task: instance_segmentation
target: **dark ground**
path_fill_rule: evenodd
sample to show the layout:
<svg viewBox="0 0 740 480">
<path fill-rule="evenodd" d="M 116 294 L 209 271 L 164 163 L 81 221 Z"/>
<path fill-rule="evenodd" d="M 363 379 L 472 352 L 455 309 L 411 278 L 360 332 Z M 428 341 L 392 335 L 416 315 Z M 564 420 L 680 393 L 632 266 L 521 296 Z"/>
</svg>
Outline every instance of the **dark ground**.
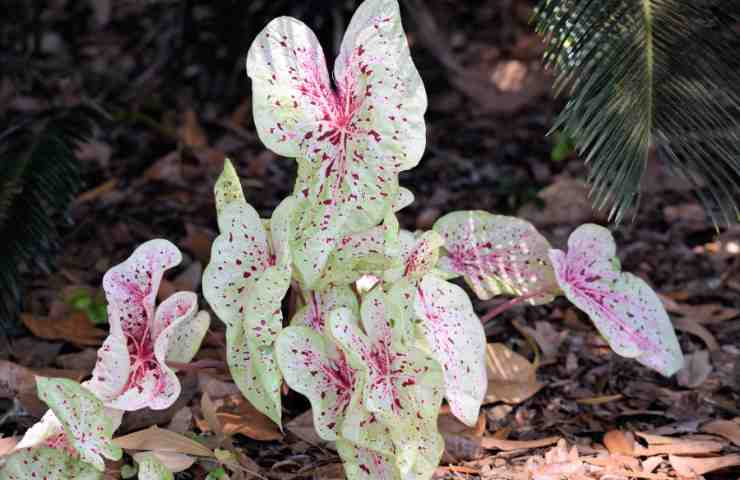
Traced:
<svg viewBox="0 0 740 480">
<path fill-rule="evenodd" d="M 79 147 L 85 186 L 71 209 L 72 224 L 63 226 L 63 247 L 54 273 L 27 272 L 24 311 L 37 320 L 36 336 L 29 334 L 0 347 L 0 358 L 34 369 L 63 368 L 68 376 L 83 375 L 95 360 L 90 353 L 101 338 L 76 324 L 60 333 L 51 332 L 60 319 L 76 318 L 62 299 L 78 287 L 97 289 L 106 270 L 126 257 L 137 244 L 154 237 L 167 237 L 186 252 L 186 259 L 163 288 L 199 289 L 199 271 L 207 262 L 216 227 L 212 188 L 225 155 L 233 159 L 245 186 L 248 201 L 266 217 L 292 187 L 295 161 L 276 157 L 262 146 L 252 124 L 250 84 L 244 70 L 245 53 L 257 32 L 274 16 L 293 15 L 315 28 L 330 58 L 357 2 L 235 1 L 210 2 L 180 1 L 52 0 L 30 9 L 25 2 L 11 2 L 1 22 L 0 117 L 7 126 L 55 106 L 89 105 L 105 115 L 89 143 Z M 491 403 L 483 409 L 481 428 L 462 438 L 456 425 L 446 425 L 450 466 L 439 471 L 450 478 L 505 478 L 540 471 L 540 478 L 610 478 L 674 478 L 678 468 L 661 450 L 621 452 L 604 435 L 614 429 L 671 435 L 689 457 L 701 458 L 740 453 L 740 267 L 740 230 L 736 227 L 715 231 L 690 192 L 654 165 L 635 221 L 615 229 L 623 268 L 644 277 L 665 298 L 690 365 L 676 377 L 669 380 L 610 353 L 590 325 L 562 300 L 545 307 L 512 310 L 487 326 L 488 337 L 537 362 L 537 380 L 544 386 L 528 400 Z M 528 22 L 535 1 L 513 0 L 471 2 L 409 0 L 403 16 L 415 61 L 425 82 L 429 98 L 427 151 L 418 168 L 402 174 L 401 183 L 415 193 L 417 202 L 399 214 L 405 228 L 428 228 L 440 214 L 459 209 L 483 209 L 498 213 L 519 214 L 531 221 L 559 248 L 577 224 L 605 219 L 591 210 L 582 181 L 587 171 L 574 154 L 558 161 L 551 159 L 554 138 L 545 136 L 560 105 L 550 95 L 550 78 L 540 66 L 542 47 Z M 162 417 L 138 416 L 126 423 L 122 432 L 168 423 L 178 410 L 184 422 L 169 428 L 199 432 L 215 428 L 202 420 L 201 391 L 207 391 L 227 420 L 238 423 L 233 444 L 250 458 L 239 461 L 267 477 L 294 478 L 299 474 L 334 479 L 337 459 L 331 450 L 314 447 L 298 428 L 290 428 L 284 437 L 261 421 L 239 398 L 223 371 L 210 370 L 188 375 L 183 401 Z M 536 469 L 537 460 L 548 448 L 481 449 L 476 439 L 482 435 L 528 441 L 557 435 L 578 446 L 583 460 L 549 460 L 567 470 Z M 39 408 L 5 363 L 0 368 L 0 408 L 8 407 L 0 432 L 18 436 L 34 419 L 13 406 L 11 398 L 16 394 L 25 410 L 37 414 Z M 735 418 L 735 425 L 721 424 L 736 436 L 707 436 L 707 420 Z M 307 404 L 292 393 L 286 401 L 286 419 L 297 417 Z M 203 479 L 208 465 L 200 462 L 177 477 Z M 210 340 L 199 357 L 219 358 L 217 342 Z M 639 470 L 655 455 L 664 455 L 654 470 Z M 738 470 L 725 470 L 708 478 L 738 478 Z M 606 464 L 613 476 L 594 470 L 594 463 Z M 656 448 L 650 438 L 638 442 L 640 448 Z M 189 414 L 196 418 L 194 431 L 187 419 Z"/>
</svg>

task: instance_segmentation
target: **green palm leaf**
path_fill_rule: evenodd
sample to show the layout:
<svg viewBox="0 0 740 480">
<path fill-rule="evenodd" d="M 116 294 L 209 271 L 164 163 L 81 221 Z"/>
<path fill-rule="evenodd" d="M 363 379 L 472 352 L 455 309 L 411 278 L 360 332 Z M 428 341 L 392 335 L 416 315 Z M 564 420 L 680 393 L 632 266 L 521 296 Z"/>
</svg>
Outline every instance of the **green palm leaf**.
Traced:
<svg viewBox="0 0 740 480">
<path fill-rule="evenodd" d="M 46 114 L 43 119 L 30 121 L 3 134 L 0 152 L 0 246 L 0 329 L 9 333 L 18 329 L 16 320 L 20 297 L 20 276 L 22 267 L 49 269 L 58 243 L 59 236 L 54 218 L 65 213 L 80 186 L 79 166 L 74 153 L 74 144 L 90 133 L 89 115 L 87 111 L 76 110 L 71 112 Z"/>
<path fill-rule="evenodd" d="M 555 128 L 565 128 L 574 135 L 579 151 L 590 166 L 589 180 L 595 205 L 598 209 L 609 208 L 610 219 L 620 221 L 628 209 L 639 204 L 641 180 L 653 152 L 675 172 L 693 185 L 713 220 L 729 223 L 737 220 L 740 176 L 740 76 L 736 26 L 740 20 L 740 2 L 724 0 L 543 0 L 536 13 L 537 28 L 547 41 L 546 63 L 556 68 L 555 92 L 571 95 L 567 105 L 557 118 Z"/>
</svg>

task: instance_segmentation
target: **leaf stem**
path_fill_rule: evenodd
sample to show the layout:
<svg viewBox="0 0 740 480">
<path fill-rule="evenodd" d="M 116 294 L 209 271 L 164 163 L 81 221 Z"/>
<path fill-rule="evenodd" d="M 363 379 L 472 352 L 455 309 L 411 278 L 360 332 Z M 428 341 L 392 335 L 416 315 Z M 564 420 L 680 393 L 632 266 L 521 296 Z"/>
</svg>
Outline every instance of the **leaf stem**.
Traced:
<svg viewBox="0 0 740 480">
<path fill-rule="evenodd" d="M 490 320 L 513 307 L 523 302 L 546 293 L 546 289 L 534 291 L 514 298 L 491 309 L 480 318 L 481 323 L 485 324 Z"/>
</svg>

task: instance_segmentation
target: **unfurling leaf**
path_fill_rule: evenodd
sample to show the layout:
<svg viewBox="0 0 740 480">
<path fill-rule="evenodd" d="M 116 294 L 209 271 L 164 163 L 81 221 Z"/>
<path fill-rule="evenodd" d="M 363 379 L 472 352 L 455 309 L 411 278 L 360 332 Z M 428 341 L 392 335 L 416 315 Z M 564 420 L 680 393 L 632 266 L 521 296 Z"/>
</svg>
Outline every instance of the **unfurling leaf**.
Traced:
<svg viewBox="0 0 740 480">
<path fill-rule="evenodd" d="M 398 195 L 398 173 L 417 165 L 425 146 L 425 128 L 423 117 L 426 107 L 426 94 L 420 77 L 412 61 L 400 18 L 397 0 L 368 0 L 358 8 L 345 35 L 334 71 L 337 88 L 332 87 L 323 52 L 316 37 L 306 25 L 293 18 L 282 17 L 272 21 L 256 38 L 248 53 L 247 72 L 252 80 L 255 124 L 261 139 L 268 148 L 281 155 L 296 158 L 298 162 L 298 178 L 294 194 L 305 200 L 298 212 L 298 236 L 295 240 L 296 265 L 305 287 L 313 288 L 338 240 L 344 236 L 371 228 L 381 220 Z"/>
<path fill-rule="evenodd" d="M 225 159 L 224 168 L 216 183 L 214 190 L 217 213 L 221 214 L 228 204 L 234 203 L 245 206 L 246 202 L 238 175 L 233 165 L 229 159 Z"/>
<path fill-rule="evenodd" d="M 282 327 L 281 301 L 290 286 L 291 276 L 291 258 L 289 240 L 292 234 L 292 218 L 296 203 L 294 197 L 288 197 L 276 209 L 269 224 L 269 234 L 255 210 L 249 205 L 240 201 L 228 202 L 218 216 L 220 234 L 214 242 L 211 261 L 205 270 L 203 278 L 204 295 L 218 316 L 227 325 L 227 363 L 238 387 L 256 408 L 280 425 L 281 412 L 279 388 L 282 379 L 273 354 L 274 342 Z M 226 169 L 221 178 L 234 176 Z M 228 180 L 222 180 L 220 185 L 224 186 Z"/>
<path fill-rule="evenodd" d="M 71 448 L 79 455 L 82 460 L 92 465 L 100 471 L 104 471 L 105 465 L 103 457 L 113 460 L 119 460 L 122 455 L 122 450 L 111 442 L 114 428 L 111 418 L 107 416 L 102 402 L 92 393 L 84 387 L 71 380 L 37 377 L 39 396 L 50 408 L 63 427 L 66 441 Z"/>
<path fill-rule="evenodd" d="M 144 408 L 167 409 L 179 396 L 181 387 L 176 375 L 166 362 L 171 350 L 173 359 L 189 361 L 198 349 L 209 323 L 208 315 L 197 315 L 197 296 L 192 292 L 178 292 L 169 297 L 155 309 L 155 299 L 164 272 L 181 262 L 181 252 L 168 240 L 157 239 L 147 242 L 138 247 L 127 260 L 108 271 L 103 280 L 108 306 L 110 334 L 99 351 L 97 363 L 88 386 L 106 405 L 128 411 Z"/>
<path fill-rule="evenodd" d="M 558 292 L 553 270 L 548 257 L 549 243 L 531 224 L 518 218 L 492 214 L 484 211 L 460 211 L 448 214 L 438 220 L 433 227 L 443 238 L 447 255 L 440 260 L 439 268 L 463 276 L 479 298 L 489 299 L 496 295 L 506 294 L 520 296 L 530 296 L 529 303 L 538 304 L 550 302 Z"/>
<path fill-rule="evenodd" d="M 577 307 L 587 313 L 599 331 L 618 355 L 632 358 L 666 376 L 670 376 L 683 366 L 683 356 L 671 322 L 657 294 L 641 279 L 629 273 L 622 273 L 615 255 L 617 247 L 609 230 L 598 225 L 588 224 L 579 227 L 569 236 L 567 253 L 559 250 L 550 250 L 550 256 L 559 285 L 567 298 Z"/>
</svg>

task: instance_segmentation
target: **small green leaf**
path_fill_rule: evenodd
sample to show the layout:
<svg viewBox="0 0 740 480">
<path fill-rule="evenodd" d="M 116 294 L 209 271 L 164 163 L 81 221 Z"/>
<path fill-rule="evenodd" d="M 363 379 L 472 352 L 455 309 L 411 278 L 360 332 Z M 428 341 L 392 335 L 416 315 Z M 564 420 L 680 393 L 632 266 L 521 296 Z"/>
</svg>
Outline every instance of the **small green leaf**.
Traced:
<svg viewBox="0 0 740 480">
<path fill-rule="evenodd" d="M 214 190 L 217 213 L 220 214 L 229 204 L 234 203 L 242 205 L 246 204 L 241 184 L 237 173 L 230 160 L 227 158 L 224 164 L 224 168 L 216 183 Z"/>
<path fill-rule="evenodd" d="M 137 455 L 138 466 L 138 476 L 139 480 L 174 480 L 174 475 L 155 455 L 148 453 L 149 454 Z"/>
<path fill-rule="evenodd" d="M 123 451 L 112 443 L 113 426 L 111 418 L 106 413 L 102 402 L 91 392 L 72 380 L 37 377 L 37 383 L 39 398 L 47 404 L 62 424 L 69 443 L 79 454 L 83 460 L 93 465 L 100 471 L 104 471 L 105 467 L 103 456 L 112 460 L 119 460 Z"/>
<path fill-rule="evenodd" d="M 64 450 L 43 447 L 32 449 L 23 449 L 16 452 L 7 457 L 5 464 L 0 470 L 0 480 L 100 480 L 104 477 L 102 471 L 67 454 Z"/>
</svg>

